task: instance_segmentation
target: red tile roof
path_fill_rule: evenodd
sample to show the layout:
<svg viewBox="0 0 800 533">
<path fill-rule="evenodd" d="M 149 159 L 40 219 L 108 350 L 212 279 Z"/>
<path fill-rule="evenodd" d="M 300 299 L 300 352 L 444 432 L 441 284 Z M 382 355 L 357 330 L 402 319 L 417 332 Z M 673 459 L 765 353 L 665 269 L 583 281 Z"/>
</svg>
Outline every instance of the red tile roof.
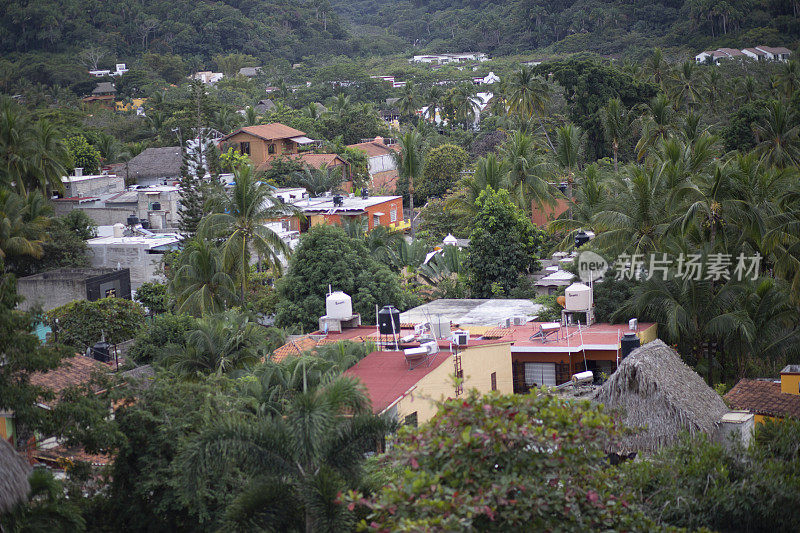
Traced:
<svg viewBox="0 0 800 533">
<path fill-rule="evenodd" d="M 380 414 L 388 408 L 397 400 L 404 396 L 424 377 L 449 359 L 451 352 L 441 352 L 435 355 L 431 362 L 430 366 L 421 365 L 410 371 L 403 352 L 383 352 L 373 352 L 345 372 L 346 375 L 358 377 L 366 387 L 372 403 L 372 409 L 375 414 Z"/>
<path fill-rule="evenodd" d="M 71 358 L 64 359 L 60 367 L 45 373 L 36 373 L 32 375 L 30 380 L 33 385 L 43 387 L 52 391 L 57 395 L 63 390 L 69 387 L 88 383 L 95 372 L 109 372 L 110 368 L 106 365 L 89 357 L 82 355 L 78 355 Z"/>
<path fill-rule="evenodd" d="M 328 167 L 344 164 L 344 161 L 336 154 L 326 154 L 304 153 L 299 156 L 300 160 L 310 166 L 319 169 L 324 165 Z"/>
<path fill-rule="evenodd" d="M 314 348 L 318 345 L 317 341 L 309 335 L 288 342 L 274 351 L 270 359 L 275 362 L 281 362 L 289 356 L 292 355 L 296 356 Z"/>
<path fill-rule="evenodd" d="M 733 409 L 747 410 L 755 414 L 768 416 L 800 418 L 800 395 L 782 393 L 780 382 L 749 379 L 742 379 L 725 395 L 725 399 Z"/>
<path fill-rule="evenodd" d="M 294 137 L 305 136 L 304 132 L 279 123 L 271 123 L 269 124 L 243 127 L 222 138 L 221 141 L 223 141 L 230 137 L 239 133 L 245 133 L 267 140 L 285 139 Z"/>
<path fill-rule="evenodd" d="M 364 151 L 368 157 L 373 157 L 385 155 L 400 150 L 399 145 L 393 145 L 389 146 L 384 143 L 382 138 L 377 137 L 374 140 L 367 142 L 349 145 L 348 148 L 355 148 Z"/>
<path fill-rule="evenodd" d="M 68 447 L 60 445 L 55 447 L 47 449 L 37 449 L 32 454 L 35 459 L 59 467 L 64 468 L 75 462 L 86 462 L 96 466 L 105 466 L 111 462 L 111 456 L 104 454 L 89 454 L 81 447 Z"/>
</svg>

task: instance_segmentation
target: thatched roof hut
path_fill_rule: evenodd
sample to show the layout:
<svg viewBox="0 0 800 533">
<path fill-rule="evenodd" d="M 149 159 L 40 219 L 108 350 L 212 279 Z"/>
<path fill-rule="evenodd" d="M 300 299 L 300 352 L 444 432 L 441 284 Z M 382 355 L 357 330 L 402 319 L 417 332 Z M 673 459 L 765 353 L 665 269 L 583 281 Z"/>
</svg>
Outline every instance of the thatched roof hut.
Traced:
<svg viewBox="0 0 800 533">
<path fill-rule="evenodd" d="M 599 390 L 595 399 L 609 408 L 621 411 L 622 422 L 637 432 L 624 438 L 622 444 L 624 451 L 635 451 L 650 452 L 673 442 L 680 432 L 687 430 L 692 433 L 703 432 L 713 437 L 721 418 L 728 410 L 722 398 L 706 384 L 704 380 L 680 359 L 679 354 L 661 341 L 656 340 L 637 349 L 621 362 L 617 370 Z"/>
<path fill-rule="evenodd" d="M 29 464 L 14 449 L 5 439 L 0 438 L 0 514 L 7 512 L 17 504 L 27 500 L 28 495 L 30 488 L 28 478 L 31 468 Z"/>
</svg>

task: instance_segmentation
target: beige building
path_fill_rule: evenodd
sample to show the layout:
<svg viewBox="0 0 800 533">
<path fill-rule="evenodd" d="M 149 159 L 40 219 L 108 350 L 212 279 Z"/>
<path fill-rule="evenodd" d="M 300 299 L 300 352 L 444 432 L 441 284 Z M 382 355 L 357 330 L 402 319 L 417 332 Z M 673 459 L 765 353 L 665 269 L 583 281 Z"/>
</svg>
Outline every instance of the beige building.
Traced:
<svg viewBox="0 0 800 533">
<path fill-rule="evenodd" d="M 124 178 L 113 174 L 87 175 L 82 175 L 82 169 L 75 168 L 76 175 L 62 177 L 62 182 L 65 188 L 64 198 L 83 198 L 97 196 L 104 194 L 123 192 L 125 189 Z"/>
<path fill-rule="evenodd" d="M 377 414 L 388 414 L 401 422 L 411 424 L 421 424 L 428 421 L 436 414 L 439 402 L 464 395 L 467 390 L 475 389 L 484 394 L 494 390 L 509 395 L 513 390 L 510 342 L 470 341 L 467 345 L 451 351 L 448 341 L 438 341 L 442 351 L 430 356 L 427 361 L 409 364 L 404 352 L 386 351 L 374 352 L 346 371 L 347 375 L 358 377 L 366 387 L 372 402 L 373 412 Z M 455 383 L 456 374 L 463 378 L 460 384 Z"/>
</svg>

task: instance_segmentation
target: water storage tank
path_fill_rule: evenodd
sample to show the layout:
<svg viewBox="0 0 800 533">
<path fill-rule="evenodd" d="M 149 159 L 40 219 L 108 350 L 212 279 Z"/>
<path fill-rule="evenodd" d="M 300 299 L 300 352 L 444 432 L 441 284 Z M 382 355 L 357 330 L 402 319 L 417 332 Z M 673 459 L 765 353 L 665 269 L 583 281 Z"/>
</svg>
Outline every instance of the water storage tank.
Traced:
<svg viewBox="0 0 800 533">
<path fill-rule="evenodd" d="M 576 249 L 587 243 L 591 239 L 588 233 L 582 230 L 580 230 L 575 236 L 575 243 Z"/>
<path fill-rule="evenodd" d="M 326 315 L 330 318 L 347 319 L 351 318 L 353 314 L 351 297 L 342 291 L 337 291 L 329 294 L 326 298 Z"/>
<path fill-rule="evenodd" d="M 110 349 L 111 345 L 105 341 L 101 341 L 92 345 L 91 351 L 92 357 L 96 360 L 102 362 L 109 362 L 111 359 Z"/>
<path fill-rule="evenodd" d="M 378 327 L 380 335 L 391 335 L 396 333 L 400 334 L 400 312 L 394 306 L 386 305 L 378 312 Z"/>
<path fill-rule="evenodd" d="M 579 283 L 575 283 L 566 288 L 565 293 L 565 309 L 569 311 L 574 311 L 587 310 L 591 308 L 592 299 L 591 294 L 591 288 L 585 284 Z"/>
<path fill-rule="evenodd" d="M 640 339 L 632 332 L 624 334 L 621 340 L 621 351 L 620 355 L 623 359 L 629 355 L 633 351 L 640 346 Z"/>
</svg>

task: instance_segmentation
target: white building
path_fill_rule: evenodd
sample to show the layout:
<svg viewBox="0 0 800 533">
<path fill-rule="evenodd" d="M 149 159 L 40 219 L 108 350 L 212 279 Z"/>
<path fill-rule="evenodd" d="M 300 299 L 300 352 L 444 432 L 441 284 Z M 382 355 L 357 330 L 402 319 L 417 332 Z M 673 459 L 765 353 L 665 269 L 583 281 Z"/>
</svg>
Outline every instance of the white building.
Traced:
<svg viewBox="0 0 800 533">
<path fill-rule="evenodd" d="M 484 77 L 477 77 L 473 78 L 473 83 L 476 85 L 484 85 L 496 83 L 500 83 L 500 78 L 493 72 L 489 72 L 489 74 Z"/>
<path fill-rule="evenodd" d="M 721 60 L 735 58 L 742 59 L 747 58 L 759 61 L 779 61 L 784 62 L 788 61 L 792 51 L 784 47 L 770 47 L 761 45 L 753 48 L 747 48 L 740 50 L 729 48 L 721 48 L 711 51 L 705 51 L 698 54 L 694 57 L 696 62 L 702 64 L 710 61 L 719 66 Z"/>
<path fill-rule="evenodd" d="M 204 84 L 213 84 L 220 80 L 224 77 L 223 73 L 217 73 L 209 71 L 200 71 L 191 76 L 190 79 L 201 81 Z"/>
<path fill-rule="evenodd" d="M 451 63 L 458 63 L 470 61 L 475 61 L 484 62 L 489 60 L 488 56 L 484 53 L 449 53 L 445 54 L 415 55 L 409 62 L 420 63 L 437 64 L 441 65 Z"/>
<path fill-rule="evenodd" d="M 113 268 L 130 268 L 131 289 L 135 290 L 145 282 L 164 279 L 158 272 L 163 255 L 172 250 L 177 249 L 182 238 L 178 233 L 155 234 L 138 227 L 135 236 L 121 224 L 115 224 L 112 236 L 98 237 L 87 241 L 91 263 L 92 267 Z"/>
<path fill-rule="evenodd" d="M 127 68 L 125 63 L 120 63 L 115 65 L 115 70 L 104 69 L 98 70 L 92 70 L 88 71 L 91 76 L 98 77 L 111 76 L 113 77 L 122 75 L 129 71 Z"/>
<path fill-rule="evenodd" d="M 83 168 L 76 168 L 74 176 L 66 176 L 61 178 L 65 188 L 64 198 L 77 197 L 84 197 L 97 196 L 101 194 L 110 193 L 121 192 L 125 190 L 124 177 L 113 174 L 83 175 Z"/>
</svg>

